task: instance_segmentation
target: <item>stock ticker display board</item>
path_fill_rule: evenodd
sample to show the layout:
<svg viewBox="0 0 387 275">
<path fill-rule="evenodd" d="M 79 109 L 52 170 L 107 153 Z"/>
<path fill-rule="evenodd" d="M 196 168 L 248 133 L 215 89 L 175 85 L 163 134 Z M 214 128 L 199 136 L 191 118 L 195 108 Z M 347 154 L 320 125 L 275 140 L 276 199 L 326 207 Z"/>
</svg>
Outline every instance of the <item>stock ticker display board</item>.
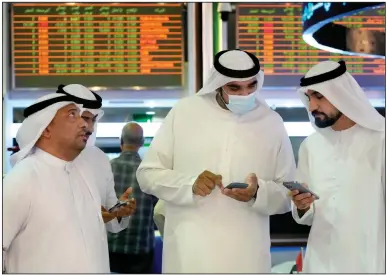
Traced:
<svg viewBox="0 0 387 275">
<path fill-rule="evenodd" d="M 385 67 L 385 59 L 368 58 L 357 56 L 341 55 L 317 49 L 305 43 L 302 38 L 302 3 L 251 3 L 241 4 L 236 4 L 236 46 L 241 49 L 246 50 L 254 54 L 260 59 L 266 76 L 281 76 L 288 77 L 288 81 L 293 76 L 300 76 L 305 74 L 310 67 L 319 62 L 327 59 L 334 60 L 346 60 L 348 71 L 352 73 L 357 79 L 362 79 L 362 84 L 366 86 L 371 86 L 375 83 L 384 83 Z M 341 24 L 351 28 L 360 28 L 370 30 L 376 30 L 385 31 L 385 7 L 377 9 L 362 12 L 339 21 L 335 21 L 336 24 Z M 380 80 L 375 82 L 374 79 Z"/>
<path fill-rule="evenodd" d="M 13 82 L 13 88 L 51 88 L 63 83 L 81 83 L 87 86 L 96 86 L 116 88 L 137 86 L 150 88 L 155 87 L 181 87 L 183 83 L 184 54 L 183 35 L 182 4 L 132 3 L 18 3 L 12 4 L 11 15 L 12 36 Z"/>
</svg>

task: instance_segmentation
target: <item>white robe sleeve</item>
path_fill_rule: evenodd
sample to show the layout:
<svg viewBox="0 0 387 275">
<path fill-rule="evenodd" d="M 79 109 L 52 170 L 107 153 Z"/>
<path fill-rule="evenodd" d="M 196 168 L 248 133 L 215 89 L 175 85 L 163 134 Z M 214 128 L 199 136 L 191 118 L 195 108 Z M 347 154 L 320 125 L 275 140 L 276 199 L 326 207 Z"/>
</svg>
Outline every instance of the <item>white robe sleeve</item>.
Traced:
<svg viewBox="0 0 387 275">
<path fill-rule="evenodd" d="M 26 167 L 25 165 L 21 164 L 24 167 L 14 167 L 15 170 L 10 172 L 10 174 L 6 176 L 3 182 L 3 250 L 7 251 L 11 245 L 13 240 L 24 227 L 26 227 L 32 206 L 33 190 L 32 186 L 35 186 L 39 183 L 33 182 L 33 176 L 29 175 L 32 169 L 32 165 L 29 163 L 30 167 Z M 22 168 L 24 169 L 17 169 Z"/>
<path fill-rule="evenodd" d="M 198 176 L 187 175 L 179 172 L 173 169 L 174 143 L 174 136 L 173 132 L 174 124 L 174 114 L 175 108 L 172 108 L 157 133 L 144 157 L 144 158 L 137 171 L 137 177 L 141 190 L 145 193 L 153 195 L 158 198 L 177 205 L 194 205 L 194 197 L 192 187 L 197 177 Z"/>
<path fill-rule="evenodd" d="M 153 218 L 156 225 L 160 233 L 161 237 L 162 238 L 163 238 L 165 219 L 165 202 L 159 199 L 154 209 L 154 216 Z"/>
<path fill-rule="evenodd" d="M 383 139 L 382 163 L 382 187 L 384 199 L 385 202 L 386 200 L 386 162 L 386 153 L 385 149 L 386 144 L 385 143 L 385 139 Z"/>
<path fill-rule="evenodd" d="M 306 145 L 306 140 L 304 140 L 301 144 L 299 150 L 298 164 L 296 176 L 297 181 L 301 183 L 305 183 L 309 185 L 310 188 L 310 184 L 307 182 L 309 181 L 308 156 Z M 312 225 L 315 208 L 314 204 L 311 205 L 310 209 L 306 212 L 304 214 L 301 218 L 299 217 L 297 209 L 293 202 L 292 203 L 292 215 L 295 221 L 300 224 L 307 225 L 311 226 Z"/>
<path fill-rule="evenodd" d="M 106 202 L 105 209 L 109 209 L 114 206 L 117 202 L 118 200 L 117 195 L 114 188 L 115 184 L 114 181 L 114 177 L 112 172 L 111 165 L 107 157 L 106 158 L 106 163 L 104 167 L 106 166 L 106 176 L 107 174 L 106 183 Z M 111 232 L 112 233 L 117 233 L 125 229 L 129 226 L 130 216 L 128 217 L 122 217 L 120 221 L 120 223 L 117 218 L 116 218 L 112 220 L 105 224 L 107 231 Z"/>
<path fill-rule="evenodd" d="M 374 272 L 381 273 L 386 273 L 386 237 L 385 233 L 386 233 L 385 212 L 384 212 L 380 220 L 384 220 L 385 221 L 381 223 L 383 226 L 381 232 L 380 245 L 378 251 L 379 249 L 378 257 L 379 261 L 378 262 L 377 269 L 372 271 Z M 386 162 L 386 146 L 385 139 L 383 139 L 382 160 L 382 189 L 383 193 L 384 211 L 386 211 L 385 209 L 386 197 Z"/>
<path fill-rule="evenodd" d="M 285 129 L 280 149 L 278 153 L 276 166 L 275 177 L 273 181 L 266 181 L 259 178 L 259 187 L 256 199 L 252 207 L 261 214 L 266 215 L 282 214 L 291 211 L 291 201 L 288 195 L 288 190 L 281 184 L 285 181 L 290 181 L 294 180 L 295 172 L 295 162 L 291 143 Z"/>
</svg>

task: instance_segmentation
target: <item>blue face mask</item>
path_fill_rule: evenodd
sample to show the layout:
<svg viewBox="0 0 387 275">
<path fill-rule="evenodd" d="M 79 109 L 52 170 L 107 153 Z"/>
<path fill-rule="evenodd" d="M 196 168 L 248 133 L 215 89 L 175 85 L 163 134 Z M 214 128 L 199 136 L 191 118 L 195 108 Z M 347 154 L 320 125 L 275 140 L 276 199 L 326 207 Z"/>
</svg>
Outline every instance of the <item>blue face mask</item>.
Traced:
<svg viewBox="0 0 387 275">
<path fill-rule="evenodd" d="M 225 92 L 228 95 L 229 99 L 229 103 L 227 104 L 226 105 L 229 110 L 235 114 L 240 115 L 246 114 L 257 106 L 256 97 L 256 92 L 254 92 L 246 96 L 234 95 L 230 95 Z"/>
</svg>

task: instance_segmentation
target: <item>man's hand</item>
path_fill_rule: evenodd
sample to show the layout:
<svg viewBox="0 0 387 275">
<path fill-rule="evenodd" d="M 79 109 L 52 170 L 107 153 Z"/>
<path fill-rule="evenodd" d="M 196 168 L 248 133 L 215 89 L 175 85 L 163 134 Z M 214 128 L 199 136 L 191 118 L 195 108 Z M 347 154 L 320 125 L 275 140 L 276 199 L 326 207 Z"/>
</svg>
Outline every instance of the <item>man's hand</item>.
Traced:
<svg viewBox="0 0 387 275">
<path fill-rule="evenodd" d="M 127 203 L 125 206 L 121 206 L 118 210 L 111 213 L 102 206 L 101 207 L 102 216 L 104 221 L 104 223 L 106 223 L 116 218 L 124 217 L 129 216 L 134 214 L 136 209 L 136 200 L 133 198 L 129 199 L 129 197 L 132 193 L 132 188 L 128 188 L 120 197 L 119 200 L 122 201 L 127 201 Z"/>
<path fill-rule="evenodd" d="M 127 205 L 120 207 L 117 211 L 113 212 L 115 213 L 117 217 L 122 217 L 129 216 L 135 213 L 136 207 L 136 202 L 135 198 L 129 199 L 129 197 L 132 193 L 132 188 L 130 187 L 123 193 L 119 199 L 121 201 L 127 201 Z"/>
<path fill-rule="evenodd" d="M 136 200 L 133 198 L 128 201 L 126 206 L 123 206 L 121 207 L 116 211 L 109 213 L 102 205 L 101 208 L 102 217 L 104 221 L 104 223 L 105 223 L 109 222 L 114 219 L 133 215 L 135 213 L 136 207 Z"/>
<path fill-rule="evenodd" d="M 249 186 L 247 188 L 243 189 L 239 188 L 227 189 L 228 188 L 223 189 L 222 193 L 234 199 L 239 201 L 246 202 L 250 201 L 255 195 L 257 192 L 259 186 L 258 184 L 258 180 L 257 176 L 253 173 L 249 174 L 245 181 Z"/>
<path fill-rule="evenodd" d="M 130 186 L 120 197 L 119 200 L 121 201 L 125 201 L 129 200 L 129 196 L 131 195 L 133 190 L 132 189 Z"/>
<path fill-rule="evenodd" d="M 223 187 L 221 180 L 222 180 L 222 176 L 221 175 L 217 175 L 213 173 L 206 170 L 198 176 L 192 188 L 194 194 L 204 197 L 210 194 L 215 187 L 215 186 L 219 186 L 222 191 Z"/>
<path fill-rule="evenodd" d="M 299 191 L 298 190 L 294 190 L 289 192 L 289 196 L 291 196 L 293 201 L 297 208 L 298 209 L 304 211 L 302 212 L 307 212 L 309 209 L 311 204 L 314 202 L 315 199 L 316 198 L 309 193 L 307 193 L 299 194 Z M 304 184 L 302 185 L 308 188 L 309 187 L 305 184 Z"/>
<path fill-rule="evenodd" d="M 130 216 L 134 214 L 136 209 L 136 199 L 132 198 L 127 203 L 127 205 L 121 207 L 116 211 L 112 213 L 116 213 L 116 216 L 119 217 L 123 217 Z"/>
<path fill-rule="evenodd" d="M 102 205 L 101 208 L 101 212 L 104 223 L 108 223 L 109 222 L 115 218 L 116 218 L 115 213 L 111 213 L 106 210 Z"/>
</svg>

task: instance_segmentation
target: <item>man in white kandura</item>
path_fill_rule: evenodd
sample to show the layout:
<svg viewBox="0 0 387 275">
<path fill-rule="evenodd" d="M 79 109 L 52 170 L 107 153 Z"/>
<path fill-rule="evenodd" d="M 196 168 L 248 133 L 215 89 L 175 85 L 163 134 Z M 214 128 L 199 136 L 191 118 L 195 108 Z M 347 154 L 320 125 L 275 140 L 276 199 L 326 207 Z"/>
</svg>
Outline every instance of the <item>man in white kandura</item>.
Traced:
<svg viewBox="0 0 387 275">
<path fill-rule="evenodd" d="M 39 99 L 24 111 L 25 119 L 18 131 L 16 139 L 20 147 L 20 151 L 11 156 L 12 170 L 5 176 L 3 184 L 3 250 L 5 268 L 8 273 L 110 273 L 107 243 L 105 229 L 101 214 L 101 199 L 98 190 L 93 181 L 82 176 L 82 171 L 85 167 L 74 162 L 86 145 L 87 140 L 86 131 L 87 124 L 80 115 L 83 102 L 78 98 L 61 94 L 50 94 Z"/>
<path fill-rule="evenodd" d="M 214 59 L 214 66 L 207 81 L 198 94 L 181 100 L 172 108 L 155 137 L 137 172 L 137 177 L 142 190 L 165 201 L 166 215 L 164 234 L 163 273 L 267 273 L 271 271 L 269 215 L 284 213 L 290 211 L 290 199 L 281 183 L 288 180 L 294 180 L 295 164 L 291 144 L 282 120 L 258 95 L 263 83 L 263 76 L 258 59 L 252 54 L 237 49 L 218 53 Z M 245 189 L 229 189 L 223 188 L 233 182 L 244 182 L 245 178 L 249 186 Z"/>
<path fill-rule="evenodd" d="M 352 76 L 348 73 L 344 62 L 324 61 L 311 68 L 301 82 L 300 96 L 309 112 L 310 120 L 317 132 L 306 138 L 300 147 L 297 180 L 306 185 L 321 198 L 317 201 L 310 193 L 299 194 L 297 190 L 292 192 L 294 202 L 292 212 L 294 218 L 298 223 L 312 226 L 307 247 L 303 271 L 307 273 L 385 273 L 385 124 L 385 120 L 368 101 L 364 92 Z"/>
<path fill-rule="evenodd" d="M 128 201 L 128 205 L 121 208 L 117 211 L 110 213 L 106 210 L 114 206 L 117 202 L 117 198 L 114 187 L 114 178 L 109 159 L 102 150 L 95 146 L 97 126 L 98 122 L 102 117 L 104 113 L 102 109 L 102 98 L 98 95 L 82 85 L 76 84 L 60 85 L 57 92 L 74 96 L 82 99 L 88 102 L 87 108 L 84 108 L 81 117 L 87 122 L 86 135 L 88 139 L 86 147 L 75 161 L 89 168 L 82 171 L 86 177 L 93 180 L 99 189 L 101 198 L 102 216 L 106 225 L 106 229 L 112 233 L 117 233 L 128 227 L 129 223 L 129 216 L 133 214 L 136 208 L 136 200 L 128 197 L 133 193 L 129 187 L 120 197 L 120 201 Z"/>
</svg>

